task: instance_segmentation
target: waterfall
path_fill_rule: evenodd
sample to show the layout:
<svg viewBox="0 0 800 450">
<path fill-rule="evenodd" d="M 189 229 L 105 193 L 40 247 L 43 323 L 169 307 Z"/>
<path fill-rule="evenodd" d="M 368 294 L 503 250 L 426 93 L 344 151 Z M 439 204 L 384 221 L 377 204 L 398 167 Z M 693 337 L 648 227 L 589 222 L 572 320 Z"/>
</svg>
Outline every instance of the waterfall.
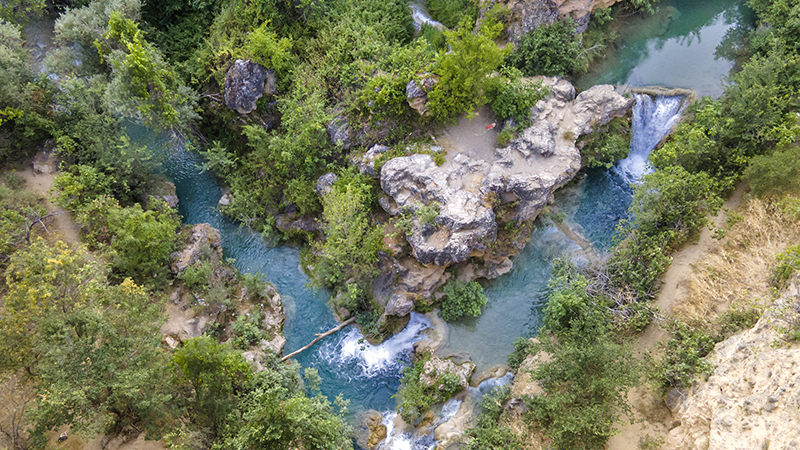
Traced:
<svg viewBox="0 0 800 450">
<path fill-rule="evenodd" d="M 638 181 L 640 177 L 650 171 L 647 160 L 650 153 L 658 144 L 663 137 L 668 134 L 679 119 L 684 108 L 684 96 L 659 96 L 654 99 L 650 95 L 634 94 L 636 101 L 633 111 L 632 136 L 630 152 L 628 157 L 618 162 L 614 169 L 626 182 L 630 183 Z"/>
<path fill-rule="evenodd" d="M 414 25 L 417 30 L 421 30 L 423 23 L 440 29 L 445 29 L 444 25 L 437 21 L 436 21 L 429 17 L 421 1 L 410 2 L 409 7 L 411 8 Z"/>
<path fill-rule="evenodd" d="M 346 333 L 342 333 L 342 337 L 337 341 L 331 341 L 319 348 L 320 355 L 332 367 L 350 367 L 353 363 L 360 368 L 360 377 L 371 378 L 381 374 L 396 373 L 404 366 L 403 360 L 408 358 L 413 350 L 413 344 L 425 338 L 421 331 L 432 327 L 431 322 L 419 313 L 412 312 L 407 326 L 399 333 L 378 345 L 372 345 L 366 341 L 359 329 L 351 326 Z"/>
</svg>

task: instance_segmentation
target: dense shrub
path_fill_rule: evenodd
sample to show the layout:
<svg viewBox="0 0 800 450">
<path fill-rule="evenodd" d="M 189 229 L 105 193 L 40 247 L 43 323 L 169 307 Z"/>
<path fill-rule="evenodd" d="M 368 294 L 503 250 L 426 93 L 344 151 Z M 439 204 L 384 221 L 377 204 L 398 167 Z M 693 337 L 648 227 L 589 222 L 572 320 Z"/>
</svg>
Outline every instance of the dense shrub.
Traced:
<svg viewBox="0 0 800 450">
<path fill-rule="evenodd" d="M 526 33 L 520 40 L 513 52 L 506 59 L 507 63 L 518 68 L 527 76 L 542 75 L 551 76 L 568 74 L 575 70 L 581 46 L 578 37 L 574 34 L 575 26 L 572 21 L 564 20 L 539 27 Z"/>
<path fill-rule="evenodd" d="M 463 23 L 468 24 L 470 30 L 478 17 L 479 11 L 479 6 L 477 0 L 425 0 L 425 6 L 433 19 L 440 22 L 448 28 L 454 28 Z"/>
<path fill-rule="evenodd" d="M 509 386 L 497 386 L 482 397 L 480 404 L 480 409 L 476 426 L 464 432 L 468 436 L 466 448 L 470 450 L 513 450 L 519 448 L 522 443 L 514 431 L 499 423 L 504 412 L 504 406 L 511 396 Z"/>
<path fill-rule="evenodd" d="M 704 374 L 709 374 L 713 371 L 713 367 L 704 357 L 713 349 L 715 344 L 722 339 L 716 339 L 705 332 L 701 326 L 675 321 L 670 326 L 671 337 L 667 342 L 660 360 L 656 362 L 654 373 L 655 378 L 665 387 L 690 387 L 696 376 Z"/>
<path fill-rule="evenodd" d="M 511 118 L 519 125 L 524 126 L 529 122 L 531 108 L 540 100 L 548 95 L 548 88 L 542 85 L 542 83 L 524 79 L 518 69 L 511 67 L 501 71 L 508 76 L 508 81 L 501 78 L 489 87 L 489 103 L 496 118 L 501 121 Z"/>
<path fill-rule="evenodd" d="M 590 168 L 602 167 L 607 169 L 612 167 L 615 162 L 619 160 L 627 157 L 630 149 L 630 123 L 624 118 L 615 118 L 606 125 L 581 138 L 581 142 L 585 144 L 581 147 L 582 166 Z"/>
<path fill-rule="evenodd" d="M 483 291 L 483 287 L 476 281 L 464 282 L 453 279 L 443 286 L 443 291 L 445 295 L 440 314 L 441 318 L 448 322 L 452 322 L 457 321 L 467 316 L 478 317 L 481 313 L 488 300 Z"/>
<path fill-rule="evenodd" d="M 778 198 L 788 194 L 800 194 L 800 146 L 792 146 L 788 148 L 780 148 L 767 155 L 760 155 L 751 159 L 750 163 L 744 173 L 753 194 L 759 197 L 769 197 Z"/>
<path fill-rule="evenodd" d="M 430 359 L 430 354 L 405 369 L 401 381 L 401 385 L 394 397 L 399 398 L 398 412 L 407 423 L 413 424 L 427 412 L 431 405 L 444 402 L 462 390 L 458 376 L 450 373 L 438 374 L 433 383 L 429 386 L 420 380 L 420 376 L 423 372 L 425 362 Z"/>
</svg>

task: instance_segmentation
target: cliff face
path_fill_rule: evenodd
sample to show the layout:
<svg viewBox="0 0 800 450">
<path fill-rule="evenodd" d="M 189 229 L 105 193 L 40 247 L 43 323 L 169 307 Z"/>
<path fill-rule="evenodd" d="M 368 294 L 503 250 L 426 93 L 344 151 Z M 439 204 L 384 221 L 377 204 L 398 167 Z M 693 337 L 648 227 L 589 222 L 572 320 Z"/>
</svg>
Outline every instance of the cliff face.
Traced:
<svg viewBox="0 0 800 450">
<path fill-rule="evenodd" d="M 576 22 L 578 31 L 582 32 L 586 30 L 593 11 L 611 6 L 621 0 L 507 0 L 507 7 L 518 16 L 520 20 L 510 25 L 510 32 L 512 40 L 516 40 L 529 31 L 544 25 L 552 23 L 562 19 L 570 18 Z"/>
<path fill-rule="evenodd" d="M 677 404 L 672 404 L 675 417 L 681 424 L 670 431 L 665 448 L 672 450 L 796 449 L 800 447 L 800 422 L 797 417 L 800 404 L 800 344 L 785 340 L 784 330 L 798 328 L 800 296 L 786 296 L 764 314 L 754 328 L 734 336 L 718 344 L 711 355 L 711 361 L 717 368 L 705 383 L 697 385 L 691 392 L 671 393 Z"/>
</svg>

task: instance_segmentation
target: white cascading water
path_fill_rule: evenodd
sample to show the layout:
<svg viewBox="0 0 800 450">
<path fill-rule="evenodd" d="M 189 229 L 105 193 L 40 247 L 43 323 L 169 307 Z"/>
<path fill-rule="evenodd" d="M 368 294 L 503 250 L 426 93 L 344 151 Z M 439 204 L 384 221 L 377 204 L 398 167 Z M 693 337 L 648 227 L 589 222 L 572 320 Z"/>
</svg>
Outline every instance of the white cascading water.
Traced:
<svg viewBox="0 0 800 450">
<path fill-rule="evenodd" d="M 411 8 L 414 25 L 417 30 L 421 30 L 422 24 L 427 24 L 436 28 L 442 29 L 445 27 L 439 22 L 434 20 L 428 16 L 421 1 L 416 1 L 409 4 L 410 9 Z"/>
<path fill-rule="evenodd" d="M 372 345 L 365 340 L 363 335 L 358 328 L 352 327 L 337 341 L 332 341 L 320 347 L 320 355 L 334 366 L 352 362 L 356 362 L 363 372 L 359 376 L 370 377 L 390 371 L 397 372 L 403 365 L 401 360 L 411 354 L 414 343 L 426 338 L 421 332 L 432 327 L 431 322 L 419 313 L 412 312 L 407 326 L 399 333 L 378 345 Z"/>
<path fill-rule="evenodd" d="M 683 111 L 685 103 L 683 96 L 659 96 L 654 99 L 650 95 L 634 94 L 636 102 L 633 109 L 632 135 L 630 152 L 628 157 L 619 161 L 615 167 L 615 171 L 629 183 L 637 182 L 642 176 L 650 171 L 647 160 L 650 153 L 658 144 L 663 137 L 669 133 L 672 128 L 678 121 Z"/>
<path fill-rule="evenodd" d="M 379 445 L 378 450 L 432 450 L 436 448 L 436 442 L 432 432 L 424 435 L 419 435 L 412 432 L 396 432 L 394 422 L 398 415 L 397 411 L 385 411 L 383 415 L 382 423 L 387 429 L 387 438 Z M 436 415 L 437 419 L 429 429 L 434 430 L 437 426 L 448 421 L 456 415 L 464 402 L 473 403 L 473 413 L 477 413 L 477 406 L 483 396 L 495 387 L 509 384 L 513 379 L 513 374 L 510 372 L 501 377 L 490 378 L 481 382 L 477 388 L 469 387 L 465 397 L 451 399 L 443 405 L 441 409 Z"/>
</svg>

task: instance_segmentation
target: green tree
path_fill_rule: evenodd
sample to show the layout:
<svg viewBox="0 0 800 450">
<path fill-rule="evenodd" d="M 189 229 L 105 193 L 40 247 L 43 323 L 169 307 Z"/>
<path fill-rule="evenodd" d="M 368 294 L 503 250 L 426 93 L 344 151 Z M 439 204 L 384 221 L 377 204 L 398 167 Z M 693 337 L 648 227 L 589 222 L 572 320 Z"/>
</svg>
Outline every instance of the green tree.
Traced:
<svg viewBox="0 0 800 450">
<path fill-rule="evenodd" d="M 37 240 L 26 250 L 13 255 L 6 273 L 7 292 L 3 299 L 5 310 L 0 335 L 0 351 L 3 369 L 15 371 L 22 367 L 37 385 L 38 402 L 29 415 L 36 425 L 32 433 L 35 443 L 44 444 L 46 432 L 68 423 L 73 430 L 87 432 L 119 432 L 125 425 L 144 426 L 151 437 L 159 436 L 160 427 L 166 424 L 171 414 L 170 407 L 172 396 L 163 381 L 164 354 L 159 350 L 160 307 L 151 301 L 148 291 L 127 279 L 115 286 L 106 281 L 107 268 L 82 249 L 73 250 L 60 241 L 52 247 L 43 240 Z"/>
<path fill-rule="evenodd" d="M 457 280 L 451 280 L 442 288 L 445 296 L 440 314 L 441 318 L 448 322 L 453 322 L 461 319 L 466 316 L 476 317 L 480 316 L 482 309 L 487 303 L 487 298 L 484 293 L 482 286 L 477 281 L 464 282 Z"/>
<path fill-rule="evenodd" d="M 575 33 L 575 24 L 570 20 L 564 20 L 541 26 L 528 32 L 522 37 L 514 50 L 508 56 L 505 62 L 518 68 L 527 76 L 544 75 L 548 76 L 565 75 L 576 70 L 581 46 L 579 38 Z"/>
<path fill-rule="evenodd" d="M 428 96 L 428 108 L 437 120 L 449 120 L 464 112 L 471 112 L 476 106 L 486 102 L 485 86 L 488 75 L 498 68 L 502 62 L 506 52 L 498 47 L 493 40 L 499 36 L 503 25 L 497 21 L 488 19 L 478 32 L 472 32 L 466 22 L 456 30 L 445 32 L 447 42 L 452 50 L 439 56 L 433 70 L 438 77 L 438 82 Z"/>
</svg>

